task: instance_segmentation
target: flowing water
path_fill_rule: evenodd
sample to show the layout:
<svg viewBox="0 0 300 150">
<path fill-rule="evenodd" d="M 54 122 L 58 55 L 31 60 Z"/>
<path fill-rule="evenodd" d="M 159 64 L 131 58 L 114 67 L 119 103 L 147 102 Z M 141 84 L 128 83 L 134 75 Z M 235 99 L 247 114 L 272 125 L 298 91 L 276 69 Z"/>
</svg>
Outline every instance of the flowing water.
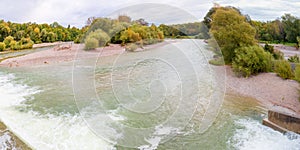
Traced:
<svg viewBox="0 0 300 150">
<path fill-rule="evenodd" d="M 125 53 L 120 55 L 89 59 L 36 67 L 10 68 L 0 68 L 0 119 L 21 139 L 34 149 L 130 149 L 134 148 L 139 149 L 245 149 L 300 149 L 300 137 L 294 134 L 284 135 L 262 125 L 261 120 L 266 117 L 266 111 L 250 98 L 246 98 L 233 95 L 224 96 L 225 72 L 221 69 L 210 65 L 206 62 L 214 55 L 207 49 L 207 45 L 202 40 L 178 40 L 176 41 L 167 41 L 167 45 L 134 53 Z M 10 137 L 6 134 L 0 134 L 0 149 L 5 149 L 5 143 L 9 143 Z"/>
</svg>

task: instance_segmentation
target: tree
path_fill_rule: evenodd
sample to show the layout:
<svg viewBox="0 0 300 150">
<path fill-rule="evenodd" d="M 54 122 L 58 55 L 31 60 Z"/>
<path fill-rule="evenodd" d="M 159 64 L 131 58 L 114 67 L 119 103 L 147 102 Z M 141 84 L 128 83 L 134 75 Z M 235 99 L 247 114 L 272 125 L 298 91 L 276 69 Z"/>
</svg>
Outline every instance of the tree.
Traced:
<svg viewBox="0 0 300 150">
<path fill-rule="evenodd" d="M 288 42 L 291 42 L 296 43 L 297 41 L 297 36 L 300 36 L 300 20 L 297 18 L 289 14 L 284 14 L 286 15 L 282 16 L 282 21 L 284 29 L 284 30 L 286 34 L 285 40 Z"/>
<path fill-rule="evenodd" d="M 216 10 L 220 8 L 225 9 L 223 8 L 233 9 L 237 11 L 240 15 L 242 15 L 239 9 L 231 6 L 223 7 L 221 7 L 218 3 L 214 3 L 214 5 L 209 11 L 204 18 L 203 22 L 209 30 L 211 27 L 211 23 L 213 20 L 213 14 L 215 14 Z"/>
<path fill-rule="evenodd" d="M 1 23 L 0 24 L 0 41 L 3 41 L 5 37 L 9 36 L 11 32 L 11 30 L 8 25 L 7 23 L 3 22 Z"/>
<path fill-rule="evenodd" d="M 235 56 L 235 49 L 242 47 L 252 46 L 256 43 L 255 37 L 256 33 L 254 28 L 247 22 L 245 17 L 240 14 L 239 12 L 232 8 L 227 8 L 221 7 L 216 10 L 212 17 L 211 27 L 210 31 L 218 43 L 220 47 L 224 57 L 224 60 L 226 64 L 230 64 L 234 58 Z"/>
</svg>

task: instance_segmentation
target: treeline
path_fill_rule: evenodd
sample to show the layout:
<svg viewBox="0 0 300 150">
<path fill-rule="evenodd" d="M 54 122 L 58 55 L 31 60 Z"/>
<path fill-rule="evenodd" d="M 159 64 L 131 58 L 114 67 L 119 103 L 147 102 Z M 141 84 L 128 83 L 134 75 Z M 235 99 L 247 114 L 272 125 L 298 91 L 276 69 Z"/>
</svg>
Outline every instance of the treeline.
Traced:
<svg viewBox="0 0 300 150">
<path fill-rule="evenodd" d="M 132 51 L 136 50 L 139 47 L 143 47 L 143 45 L 151 44 L 163 41 L 164 37 L 163 33 L 157 26 L 153 24 L 149 27 L 149 23 L 142 19 L 132 21 L 131 18 L 125 15 L 120 15 L 117 19 L 103 18 L 89 18 L 87 22 L 86 31 L 83 36 L 82 40 L 85 44 L 85 49 L 89 50 L 92 49 L 103 46 L 108 45 L 109 43 L 126 45 L 126 49 Z"/>
<path fill-rule="evenodd" d="M 207 39 L 210 37 L 208 28 L 201 22 L 188 23 L 171 25 L 160 24 L 158 27 L 154 24 L 149 25 L 149 23 L 143 19 L 133 20 L 128 16 L 124 15 L 120 15 L 117 19 L 103 18 L 98 18 L 92 17 L 87 20 L 86 32 L 82 36 L 82 40 L 85 44 L 85 49 L 94 49 L 98 47 L 106 45 L 109 43 L 119 44 L 126 45 L 126 49 L 133 50 L 144 45 L 151 44 L 163 41 L 164 37 L 171 38 L 192 38 Z"/>
<path fill-rule="evenodd" d="M 23 49 L 32 48 L 33 44 L 36 44 L 44 42 L 67 41 L 71 41 L 75 40 L 82 31 L 80 29 L 73 27 L 67 26 L 69 27 L 64 27 L 55 22 L 51 24 L 44 24 L 28 23 L 24 23 L 20 24 L 20 23 L 5 22 L 4 20 L 0 20 L 0 51 L 8 49 L 17 50 Z"/>
<path fill-rule="evenodd" d="M 300 19 L 290 14 L 285 14 L 279 19 L 272 21 L 265 22 L 255 21 L 251 21 L 251 25 L 256 28 L 256 38 L 262 41 L 268 41 L 274 43 L 300 43 Z"/>
<path fill-rule="evenodd" d="M 193 38 L 205 39 L 209 38 L 208 28 L 201 22 L 195 22 L 193 23 L 187 23 L 181 24 L 169 25 L 161 24 L 159 27 L 159 29 L 161 29 L 166 37 L 171 38 L 186 38 L 184 37 Z"/>
</svg>

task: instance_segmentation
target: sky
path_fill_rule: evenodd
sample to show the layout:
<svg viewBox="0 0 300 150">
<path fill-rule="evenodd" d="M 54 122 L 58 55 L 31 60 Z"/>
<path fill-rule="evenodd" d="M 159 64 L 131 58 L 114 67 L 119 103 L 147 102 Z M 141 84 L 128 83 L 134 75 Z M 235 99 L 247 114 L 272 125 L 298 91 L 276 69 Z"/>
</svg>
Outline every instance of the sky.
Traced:
<svg viewBox="0 0 300 150">
<path fill-rule="evenodd" d="M 21 23 L 27 22 L 46 23 L 53 23 L 55 21 L 64 26 L 70 25 L 72 26 L 81 27 L 85 25 L 87 18 L 94 16 L 97 17 L 114 17 L 121 14 L 125 14 L 130 16 L 134 19 L 138 19 L 141 17 L 145 18 L 147 21 L 155 23 L 164 23 L 168 24 L 186 22 L 201 21 L 205 15 L 213 5 L 215 2 L 223 6 L 233 6 L 239 8 L 244 14 L 248 14 L 254 20 L 267 21 L 276 19 L 286 13 L 289 13 L 300 18 L 300 11 L 296 11 L 300 8 L 300 0 L 182 0 L 178 1 L 172 0 L 1 0 L 0 10 L 0 19 L 4 19 L 5 21 L 9 21 Z"/>
</svg>

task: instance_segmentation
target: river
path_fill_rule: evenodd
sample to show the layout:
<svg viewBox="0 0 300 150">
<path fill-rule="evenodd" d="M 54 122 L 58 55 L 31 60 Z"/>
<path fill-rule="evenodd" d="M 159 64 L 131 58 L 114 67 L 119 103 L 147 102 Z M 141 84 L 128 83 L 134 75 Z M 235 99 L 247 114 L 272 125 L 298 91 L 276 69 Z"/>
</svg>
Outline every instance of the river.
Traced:
<svg viewBox="0 0 300 150">
<path fill-rule="evenodd" d="M 191 150 L 206 149 L 262 149 L 295 150 L 300 149 L 300 137 L 294 134 L 288 134 L 284 135 L 261 124 L 262 119 L 266 117 L 266 111 L 251 98 L 241 97 L 231 93 L 224 94 L 226 78 L 224 70 L 211 66 L 207 62 L 213 55 L 205 43 L 201 40 L 167 40 L 167 45 L 139 52 L 96 58 L 98 57 L 50 65 L 12 68 L 0 68 L 0 118 L 8 127 L 12 131 L 27 144 L 34 149 L 50 150 L 55 149 L 134 149 L 187 149 Z M 5 149 L 5 144 L 11 140 L 7 134 L 0 134 L 0 149 Z"/>
</svg>

